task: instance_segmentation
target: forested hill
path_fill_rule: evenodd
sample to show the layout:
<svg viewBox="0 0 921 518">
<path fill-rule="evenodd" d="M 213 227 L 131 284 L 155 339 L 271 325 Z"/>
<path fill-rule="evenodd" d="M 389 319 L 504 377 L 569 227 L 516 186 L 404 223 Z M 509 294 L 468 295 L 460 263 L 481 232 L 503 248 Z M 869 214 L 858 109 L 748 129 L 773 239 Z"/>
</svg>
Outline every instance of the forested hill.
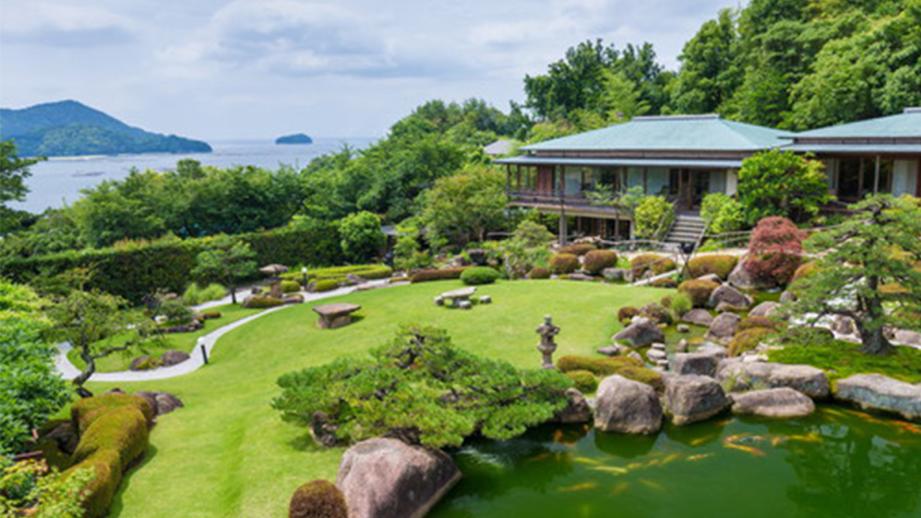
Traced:
<svg viewBox="0 0 921 518">
<path fill-rule="evenodd" d="M 24 156 L 71 156 L 105 154 L 164 152 L 210 152 L 211 148 L 207 143 L 176 136 L 153 133 L 128 125 L 104 113 L 76 101 L 67 100 L 58 102 L 41 104 L 22 109 L 0 109 L 0 140 L 13 139 L 20 154 Z"/>
</svg>

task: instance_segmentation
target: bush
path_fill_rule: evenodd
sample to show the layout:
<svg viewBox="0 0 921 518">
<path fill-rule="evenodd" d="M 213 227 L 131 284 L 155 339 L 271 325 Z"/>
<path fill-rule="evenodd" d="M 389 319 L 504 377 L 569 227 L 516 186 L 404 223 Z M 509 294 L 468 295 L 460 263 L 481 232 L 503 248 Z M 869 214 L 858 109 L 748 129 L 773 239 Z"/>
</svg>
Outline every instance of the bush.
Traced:
<svg viewBox="0 0 921 518">
<path fill-rule="evenodd" d="M 548 279 L 551 277 L 551 273 L 549 269 L 540 267 L 534 267 L 528 272 L 527 277 L 529 279 Z"/>
<path fill-rule="evenodd" d="M 270 295 L 251 295 L 245 298 L 242 304 L 244 308 L 262 309 L 275 307 L 283 304 L 282 300 L 279 299 Z"/>
<path fill-rule="evenodd" d="M 824 166 L 821 162 L 790 152 L 775 149 L 757 153 L 745 159 L 738 173 L 739 181 L 738 187 L 739 201 L 750 225 L 763 218 L 774 216 L 787 217 L 800 222 L 808 220 L 818 214 L 820 207 L 831 199 L 829 192 Z"/>
<path fill-rule="evenodd" d="M 794 273 L 801 263 L 803 233 L 791 220 L 781 217 L 768 217 L 759 221 L 752 234 L 749 245 L 749 253 L 743 264 L 743 268 L 760 282 L 783 286 L 788 284 Z"/>
<path fill-rule="evenodd" d="M 432 269 L 418 271 L 413 274 L 411 278 L 412 283 L 454 279 L 459 279 L 466 268 L 467 267 L 458 267 L 454 268 Z"/>
<path fill-rule="evenodd" d="M 674 206 L 663 196 L 645 196 L 639 203 L 634 212 L 634 223 L 635 221 L 634 234 L 637 239 L 656 239 L 662 236 L 656 234 L 666 231 L 674 220 L 675 216 Z"/>
<path fill-rule="evenodd" d="M 315 480 L 299 486 L 291 498 L 289 505 L 289 518 L 347 518 L 347 508 L 345 498 L 339 489 L 331 482 L 324 480 Z"/>
<path fill-rule="evenodd" d="M 349 260 L 355 262 L 361 262 L 377 256 L 386 243 L 386 237 L 381 229 L 381 219 L 376 215 L 366 211 L 361 211 L 347 216 L 341 219 L 339 224 L 340 244 L 344 256 Z"/>
<path fill-rule="evenodd" d="M 148 423 L 143 414 L 135 406 L 124 406 L 108 411 L 91 423 L 81 435 L 79 443 L 72 456 L 74 462 L 79 462 L 89 457 L 99 450 L 110 449 L 118 451 L 120 464 L 124 469 L 146 452 L 148 437 Z"/>
<path fill-rule="evenodd" d="M 483 266 L 485 267 L 474 267 L 468 268 L 461 273 L 460 280 L 466 285 L 480 285 L 491 284 L 500 278 L 500 274 L 492 268 Z"/>
<path fill-rule="evenodd" d="M 579 261 L 577 256 L 573 254 L 563 253 L 557 253 L 550 260 L 550 268 L 553 273 L 558 274 L 568 274 L 576 271 L 580 266 Z"/>
<path fill-rule="evenodd" d="M 196 283 L 191 283 L 186 289 L 182 296 L 182 301 L 187 305 L 193 306 L 201 304 L 208 301 L 220 299 L 227 295 L 227 290 L 221 285 L 216 283 L 212 283 L 203 288 Z"/>
<path fill-rule="evenodd" d="M 292 293 L 301 291 L 301 286 L 299 282 L 292 280 L 282 280 L 280 283 L 281 288 L 283 293 Z"/>
<path fill-rule="evenodd" d="M 557 253 L 562 254 L 569 254 L 577 256 L 583 256 L 597 249 L 595 245 L 588 243 L 577 243 L 560 247 L 557 251 Z"/>
<path fill-rule="evenodd" d="M 585 254 L 583 261 L 583 269 L 592 274 L 598 274 L 606 268 L 613 267 L 617 265 L 618 256 L 616 252 L 612 250 L 592 250 Z"/>
<path fill-rule="evenodd" d="M 693 308 L 693 302 L 689 294 L 685 292 L 679 292 L 672 298 L 670 308 L 676 320 Z"/>
<path fill-rule="evenodd" d="M 773 330 L 777 330 L 781 327 L 779 323 L 767 317 L 755 316 L 748 316 L 740 321 L 737 328 L 738 331 L 742 331 L 757 328 L 763 328 Z"/>
<path fill-rule="evenodd" d="M 669 325 L 673 323 L 672 315 L 670 311 L 661 305 L 656 303 L 649 303 L 640 310 L 640 315 L 650 319 L 657 323 L 662 323 Z"/>
<path fill-rule="evenodd" d="M 573 370 L 565 373 L 575 384 L 575 386 L 580 392 L 587 393 L 594 392 L 597 388 L 598 382 L 595 376 L 592 372 L 585 370 Z"/>
<path fill-rule="evenodd" d="M 205 311 L 199 314 L 200 320 L 209 320 L 218 319 L 222 317 L 222 313 L 219 311 L 212 310 L 210 311 Z"/>
<path fill-rule="evenodd" d="M 753 350 L 767 337 L 775 333 L 773 330 L 761 327 L 754 327 L 737 333 L 730 341 L 728 347 L 728 352 L 730 356 L 737 356 L 745 352 Z"/>
<path fill-rule="evenodd" d="M 622 323 L 629 322 L 634 317 L 640 314 L 640 309 L 630 306 L 625 306 L 620 308 L 617 313 L 617 319 Z"/>
<path fill-rule="evenodd" d="M 725 281 L 738 262 L 738 257 L 726 254 L 710 254 L 708 255 L 697 255 L 688 261 L 688 272 L 691 277 L 695 278 L 710 274 L 714 274 Z"/>
<path fill-rule="evenodd" d="M 807 277 L 811 275 L 817 271 L 818 267 L 817 263 L 815 261 L 811 261 L 802 264 L 795 270 L 790 282 L 794 282 L 800 279 Z"/>
<path fill-rule="evenodd" d="M 626 356 L 606 357 L 601 358 L 571 355 L 561 356 L 557 361 L 557 366 L 559 370 L 565 373 L 572 371 L 588 371 L 598 376 L 606 377 L 614 374 L 618 374 L 626 378 L 652 385 L 658 392 L 664 388 L 663 380 L 659 373 L 644 366 L 643 362 Z"/>
<path fill-rule="evenodd" d="M 161 299 L 157 308 L 156 315 L 165 317 L 167 323 L 173 325 L 190 323 L 195 316 L 193 311 L 185 305 L 183 301 L 179 299 L 169 298 L 171 299 Z"/>
<path fill-rule="evenodd" d="M 710 193 L 704 196 L 701 207 L 700 214 L 702 218 L 707 226 L 707 232 L 713 234 L 717 234 L 741 230 L 745 224 L 745 217 L 740 203 L 730 196 L 723 193 Z"/>
<path fill-rule="evenodd" d="M 652 274 L 657 275 L 676 269 L 676 264 L 671 258 L 658 254 L 640 254 L 631 259 L 630 264 L 634 278 L 640 278 L 648 272 L 652 272 Z"/>
<path fill-rule="evenodd" d="M 649 286 L 657 288 L 673 289 L 677 287 L 677 280 L 673 277 L 665 277 L 654 280 L 649 283 Z"/>
<path fill-rule="evenodd" d="M 340 288 L 340 281 L 333 279 L 321 279 L 313 282 L 309 285 L 309 291 L 314 293 L 318 293 L 331 291 Z"/>
<path fill-rule="evenodd" d="M 683 281 L 678 287 L 679 293 L 685 293 L 690 299 L 693 307 L 706 307 L 712 292 L 720 285 L 713 281 L 697 279 Z"/>
</svg>

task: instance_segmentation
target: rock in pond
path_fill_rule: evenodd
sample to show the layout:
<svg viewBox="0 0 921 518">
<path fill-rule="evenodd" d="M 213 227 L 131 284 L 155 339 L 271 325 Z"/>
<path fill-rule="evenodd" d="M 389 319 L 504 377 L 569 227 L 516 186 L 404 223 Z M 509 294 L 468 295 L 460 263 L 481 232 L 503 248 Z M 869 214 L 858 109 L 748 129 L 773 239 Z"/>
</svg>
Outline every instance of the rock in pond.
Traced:
<svg viewBox="0 0 921 518">
<path fill-rule="evenodd" d="M 634 347 L 642 347 L 647 346 L 655 342 L 663 342 L 665 339 L 664 332 L 652 322 L 647 319 L 639 319 L 616 334 L 613 338 L 616 340 L 623 340 L 628 342 Z"/>
<path fill-rule="evenodd" d="M 737 314 L 727 312 L 719 315 L 711 322 L 707 334 L 707 338 L 719 341 L 727 341 L 731 339 L 735 333 L 741 318 Z"/>
<path fill-rule="evenodd" d="M 758 388 L 771 388 L 788 387 L 804 394 L 814 399 L 822 399 L 827 398 L 830 392 L 830 385 L 825 372 L 820 369 L 806 365 L 795 365 L 753 361 L 748 362 L 737 358 L 728 358 L 720 362 L 717 371 L 717 379 L 726 386 L 730 392 L 742 392 Z"/>
<path fill-rule="evenodd" d="M 666 413 L 671 416 L 673 424 L 678 425 L 688 424 L 708 419 L 724 411 L 729 405 L 729 401 L 719 383 L 711 377 L 698 375 L 675 375 L 665 377 L 665 401 Z"/>
<path fill-rule="evenodd" d="M 766 301 L 757 305 L 749 311 L 749 316 L 768 317 L 773 316 L 781 305 L 780 303 L 771 301 Z"/>
<path fill-rule="evenodd" d="M 708 327 L 713 322 L 713 317 L 708 310 L 699 308 L 697 309 L 692 309 L 680 317 L 682 321 L 701 326 Z"/>
<path fill-rule="evenodd" d="M 461 477 L 461 473 L 450 457 L 444 452 L 419 446 L 410 446 L 397 439 L 385 438 L 373 438 L 355 444 L 344 453 L 335 484 L 342 492 L 346 500 L 350 518 L 399 518 L 424 516 Z"/>
<path fill-rule="evenodd" d="M 633 434 L 652 434 L 658 432 L 661 427 L 663 414 L 661 404 L 654 390 L 651 386 L 616 375 L 603 379 L 597 391 L 594 423 L 595 427 L 603 431 L 610 431 Z"/>
<path fill-rule="evenodd" d="M 835 399 L 849 402 L 855 404 L 864 409 L 879 410 L 897 414 L 909 420 L 921 421 L 921 385 L 914 385 L 878 374 L 859 374 L 838 381 L 834 395 Z"/>
<path fill-rule="evenodd" d="M 731 395 L 733 413 L 743 415 L 754 415 L 773 418 L 789 418 L 804 417 L 812 414 L 815 410 L 815 405 L 811 398 L 791 388 L 783 387 L 777 388 L 750 391 Z"/>
<path fill-rule="evenodd" d="M 750 307 L 753 302 L 751 298 L 728 284 L 723 284 L 712 292 L 708 301 L 708 306 L 712 307 L 716 307 L 723 303 L 733 307 L 744 308 Z"/>
<path fill-rule="evenodd" d="M 714 377 L 718 366 L 721 360 L 727 358 L 727 353 L 725 348 L 716 345 L 702 348 L 694 352 L 688 353 L 676 353 L 673 357 L 670 366 L 670 370 L 679 375 L 688 374 L 704 375 Z"/>
<path fill-rule="evenodd" d="M 584 396 L 580 391 L 574 388 L 568 388 L 566 392 L 568 402 L 567 406 L 557 413 L 553 420 L 554 422 L 563 423 L 584 423 L 592 421 L 592 410 Z"/>
</svg>

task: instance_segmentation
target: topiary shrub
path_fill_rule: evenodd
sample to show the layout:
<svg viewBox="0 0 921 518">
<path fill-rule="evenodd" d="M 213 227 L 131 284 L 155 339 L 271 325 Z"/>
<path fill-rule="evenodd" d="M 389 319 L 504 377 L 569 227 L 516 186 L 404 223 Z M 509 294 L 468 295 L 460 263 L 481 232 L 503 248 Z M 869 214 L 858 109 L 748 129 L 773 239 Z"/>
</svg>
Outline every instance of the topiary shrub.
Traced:
<svg viewBox="0 0 921 518">
<path fill-rule="evenodd" d="M 743 268 L 756 279 L 761 282 L 783 286 L 789 283 L 796 270 L 801 264 L 803 232 L 789 219 L 774 216 L 762 219 L 754 229 L 749 244 L 749 253 L 743 264 Z"/>
<path fill-rule="evenodd" d="M 676 269 L 675 261 L 665 255 L 647 253 L 638 255 L 631 259 L 630 264 L 634 278 L 641 278 L 649 272 L 655 275 L 661 274 Z"/>
<path fill-rule="evenodd" d="M 283 304 L 283 302 L 278 298 L 267 295 L 250 295 L 243 301 L 242 306 L 245 308 L 261 309 L 275 307 Z"/>
<path fill-rule="evenodd" d="M 634 317 L 640 314 L 640 310 L 638 308 L 630 306 L 624 306 L 619 309 L 617 313 L 617 318 L 621 323 L 625 323 L 630 321 Z"/>
<path fill-rule="evenodd" d="M 319 279 L 311 283 L 309 287 L 309 291 L 317 293 L 326 292 L 334 290 L 339 288 L 341 281 L 334 279 Z"/>
<path fill-rule="evenodd" d="M 579 370 L 588 371 L 598 376 L 609 376 L 615 374 L 653 386 L 657 391 L 661 391 L 664 387 L 661 375 L 657 372 L 644 366 L 642 361 L 625 356 L 607 357 L 600 358 L 572 355 L 561 356 L 557 361 L 557 366 L 559 370 L 565 373 Z"/>
<path fill-rule="evenodd" d="M 685 292 L 680 292 L 671 298 L 670 310 L 671 310 L 676 320 L 693 308 L 693 302 L 689 294 Z"/>
<path fill-rule="evenodd" d="M 535 267 L 530 270 L 527 275 L 527 279 L 548 279 L 551 277 L 551 273 L 549 269 L 540 267 Z"/>
<path fill-rule="evenodd" d="M 205 311 L 197 315 L 203 320 L 209 320 L 218 319 L 222 317 L 222 313 L 219 311 L 211 310 L 209 311 Z"/>
<path fill-rule="evenodd" d="M 431 269 L 421 270 L 413 274 L 411 278 L 412 283 L 435 281 L 439 280 L 458 279 L 466 268 L 464 267 L 459 267 L 457 268 Z"/>
<path fill-rule="evenodd" d="M 676 288 L 678 283 L 676 279 L 672 277 L 667 277 L 663 278 L 657 279 L 649 283 L 649 286 L 657 288 L 671 289 Z"/>
<path fill-rule="evenodd" d="M 145 417 L 136 406 L 124 406 L 106 412 L 98 418 L 93 421 L 81 435 L 78 445 L 72 456 L 73 462 L 79 462 L 89 457 L 99 450 L 110 449 L 118 451 L 121 467 L 125 467 L 138 458 L 146 451 L 148 439 L 148 423 Z"/>
<path fill-rule="evenodd" d="M 606 268 L 613 267 L 617 264 L 618 256 L 616 252 L 612 250 L 592 250 L 585 254 L 582 267 L 586 271 L 592 274 L 598 274 Z"/>
<path fill-rule="evenodd" d="M 579 243 L 575 244 L 572 244 L 560 247 L 557 251 L 557 253 L 562 254 L 569 254 L 579 256 L 583 256 L 597 249 L 595 245 L 587 243 Z"/>
<path fill-rule="evenodd" d="M 595 376 L 592 372 L 585 370 L 573 370 L 565 373 L 575 384 L 575 386 L 580 392 L 587 393 L 594 392 L 597 388 L 598 382 Z"/>
<path fill-rule="evenodd" d="M 635 209 L 633 219 L 635 224 L 634 233 L 637 239 L 657 239 L 661 237 L 655 233 L 666 231 L 674 220 L 675 216 L 675 210 L 673 205 L 664 196 L 644 196 Z"/>
<path fill-rule="evenodd" d="M 138 409 L 149 423 L 153 422 L 156 412 L 146 399 L 128 394 L 112 392 L 103 394 L 90 398 L 82 398 L 74 402 L 71 406 L 71 420 L 74 427 L 81 435 L 93 421 L 108 411 L 127 406 L 132 406 Z"/>
<path fill-rule="evenodd" d="M 679 293 L 683 293 L 687 294 L 691 301 L 693 307 L 706 307 L 707 303 L 712 292 L 720 285 L 714 281 L 695 279 L 681 282 L 678 288 Z"/>
<path fill-rule="evenodd" d="M 730 341 L 728 347 L 728 354 L 731 356 L 737 356 L 745 352 L 753 350 L 767 337 L 775 333 L 772 329 L 761 327 L 755 327 L 737 333 Z"/>
<path fill-rule="evenodd" d="M 302 289 L 300 283 L 294 280 L 283 280 L 279 283 L 283 293 L 291 293 L 298 292 Z"/>
<path fill-rule="evenodd" d="M 550 268 L 553 273 L 558 274 L 568 274 L 576 271 L 580 266 L 579 261 L 577 256 L 573 254 L 563 253 L 559 253 L 551 257 L 550 262 Z"/>
<path fill-rule="evenodd" d="M 781 326 L 778 322 L 767 317 L 757 316 L 748 316 L 740 321 L 737 328 L 738 331 L 742 331 L 757 328 L 763 328 L 773 330 L 778 330 Z"/>
<path fill-rule="evenodd" d="M 466 285 L 480 285 L 491 284 L 500 278 L 500 274 L 494 269 L 489 267 L 481 266 L 468 268 L 461 273 L 460 280 Z"/>
<path fill-rule="evenodd" d="M 340 490 L 331 482 L 324 480 L 315 480 L 299 486 L 291 498 L 289 505 L 289 518 L 347 518 L 347 508 L 344 496 Z"/>
<path fill-rule="evenodd" d="M 691 277 L 695 278 L 713 273 L 725 281 L 738 262 L 738 257 L 726 254 L 710 254 L 708 255 L 699 255 L 694 257 L 688 261 L 688 272 Z"/>
</svg>

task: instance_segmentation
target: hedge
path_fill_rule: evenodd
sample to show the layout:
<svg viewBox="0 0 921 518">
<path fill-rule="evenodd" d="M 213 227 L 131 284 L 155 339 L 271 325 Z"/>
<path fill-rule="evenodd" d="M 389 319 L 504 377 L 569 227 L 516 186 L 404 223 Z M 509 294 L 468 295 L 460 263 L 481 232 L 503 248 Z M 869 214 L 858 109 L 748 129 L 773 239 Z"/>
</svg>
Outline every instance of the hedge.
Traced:
<svg viewBox="0 0 921 518">
<path fill-rule="evenodd" d="M 721 279 L 726 280 L 738 262 L 738 257 L 726 254 L 711 254 L 707 255 L 699 255 L 692 258 L 688 261 L 688 271 L 690 276 L 695 278 L 710 274 L 715 274 Z"/>
<path fill-rule="evenodd" d="M 604 357 L 599 358 L 573 355 L 561 356 L 557 361 L 557 366 L 559 370 L 565 373 L 578 370 L 588 371 L 598 376 L 609 376 L 615 374 L 653 386 L 658 391 L 664 390 L 664 383 L 660 374 L 654 370 L 646 368 L 640 360 L 624 356 Z"/>
<path fill-rule="evenodd" d="M 309 287 L 310 291 L 314 293 L 326 292 L 334 290 L 338 288 L 340 284 L 338 280 L 332 279 L 321 279 L 311 283 Z"/>
<path fill-rule="evenodd" d="M 592 372 L 585 370 L 572 370 L 565 373 L 565 375 L 571 379 L 574 383 L 576 388 L 583 393 L 589 393 L 594 392 L 597 388 L 598 382 L 595 376 Z"/>
<path fill-rule="evenodd" d="M 301 289 L 301 285 L 297 281 L 291 280 L 283 280 L 280 282 L 280 286 L 283 293 L 290 293 L 299 292 Z"/>
<path fill-rule="evenodd" d="M 249 308 L 260 309 L 276 307 L 282 305 L 283 301 L 279 298 L 268 295 L 250 295 L 244 299 L 242 306 L 245 308 Z"/>
<path fill-rule="evenodd" d="M 678 292 L 685 293 L 689 296 L 694 307 L 706 307 L 711 293 L 720 286 L 719 284 L 713 281 L 697 279 L 693 279 L 681 283 L 678 287 Z"/>
<path fill-rule="evenodd" d="M 500 278 L 499 272 L 492 268 L 488 267 L 471 267 L 463 271 L 460 276 L 461 281 L 466 285 L 480 285 L 491 284 Z"/>
<path fill-rule="evenodd" d="M 577 270 L 580 266 L 578 258 L 576 255 L 567 253 L 559 253 L 551 257 L 550 262 L 550 268 L 553 273 L 558 274 L 568 274 Z"/>
<path fill-rule="evenodd" d="M 618 257 L 617 253 L 612 250 L 593 250 L 585 254 L 583 261 L 583 269 L 592 274 L 599 274 L 606 268 L 612 267 L 616 266 Z"/>
<path fill-rule="evenodd" d="M 676 263 L 669 257 L 657 254 L 646 253 L 638 255 L 631 259 L 630 263 L 633 276 L 636 278 L 642 277 L 647 271 L 651 271 L 653 274 L 658 275 L 676 269 Z"/>
<path fill-rule="evenodd" d="M 467 267 L 455 267 L 457 268 L 429 269 L 421 270 L 414 273 L 411 278 L 411 282 L 415 283 L 442 280 L 455 279 L 459 279 L 466 268 Z"/>
<path fill-rule="evenodd" d="M 534 280 L 537 279 L 549 279 L 551 276 L 551 272 L 547 268 L 537 267 L 533 267 L 528 273 L 526 278 Z"/>
<path fill-rule="evenodd" d="M 123 297 L 134 303 L 140 303 L 145 296 L 161 289 L 181 293 L 192 279 L 191 272 L 195 266 L 197 255 L 208 248 L 215 238 L 206 237 L 181 240 L 139 241 L 106 248 L 63 252 L 26 258 L 18 257 L 0 259 L 0 274 L 18 283 L 29 284 L 38 276 L 59 274 L 75 268 L 92 268 L 95 272 L 87 287 L 94 288 Z M 249 244 L 257 255 L 257 264 L 279 263 L 284 264 L 335 264 L 341 260 L 338 233 L 334 224 L 317 222 L 308 227 L 284 228 L 261 232 L 241 234 L 235 236 Z"/>
<path fill-rule="evenodd" d="M 289 503 L 289 518 L 347 518 L 347 506 L 343 493 L 332 483 L 325 480 L 314 480 L 297 488 Z"/>
</svg>

